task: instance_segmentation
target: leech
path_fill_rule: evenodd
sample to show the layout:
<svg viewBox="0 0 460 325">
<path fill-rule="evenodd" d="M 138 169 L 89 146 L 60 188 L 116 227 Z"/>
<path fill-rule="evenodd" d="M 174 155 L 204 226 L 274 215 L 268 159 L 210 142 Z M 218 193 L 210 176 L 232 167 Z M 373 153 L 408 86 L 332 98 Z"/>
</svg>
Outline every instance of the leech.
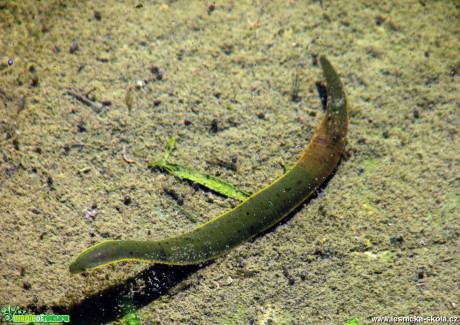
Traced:
<svg viewBox="0 0 460 325">
<path fill-rule="evenodd" d="M 162 239 L 149 241 L 129 240 L 107 240 L 89 248 L 80 253 L 69 267 L 70 273 L 78 273 L 122 261 L 139 261 L 175 265 L 195 264 L 213 259 L 223 255 L 248 240 L 279 222 L 309 197 L 330 175 L 338 164 L 346 143 L 346 138 L 348 126 L 348 110 L 346 98 L 342 84 L 336 72 L 330 63 L 325 57 L 321 55 L 320 62 L 327 84 L 327 102 L 326 111 L 311 141 L 300 158 L 292 169 L 268 186 L 257 192 L 233 209 L 215 218 L 192 230 L 178 235 Z"/>
</svg>

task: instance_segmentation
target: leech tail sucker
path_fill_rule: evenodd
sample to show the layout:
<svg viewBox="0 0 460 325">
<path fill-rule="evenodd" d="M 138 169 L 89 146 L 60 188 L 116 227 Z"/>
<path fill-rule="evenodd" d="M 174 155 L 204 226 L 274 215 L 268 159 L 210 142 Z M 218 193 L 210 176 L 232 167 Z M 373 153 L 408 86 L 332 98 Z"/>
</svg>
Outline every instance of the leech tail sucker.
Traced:
<svg viewBox="0 0 460 325">
<path fill-rule="evenodd" d="M 144 261 L 165 264 L 178 265 L 195 264 L 216 258 L 224 254 L 279 222 L 309 197 L 324 181 L 333 171 L 339 161 L 345 146 L 348 126 L 348 109 L 346 96 L 341 82 L 334 68 L 325 56 L 320 56 L 320 62 L 327 84 L 327 100 L 326 111 L 313 137 L 300 158 L 291 170 L 261 190 L 257 192 L 233 209 L 219 216 L 188 232 L 162 239 L 149 241 L 127 240 L 108 240 L 88 248 L 79 254 L 69 267 L 70 273 L 79 273 L 91 269 L 122 261 Z"/>
</svg>

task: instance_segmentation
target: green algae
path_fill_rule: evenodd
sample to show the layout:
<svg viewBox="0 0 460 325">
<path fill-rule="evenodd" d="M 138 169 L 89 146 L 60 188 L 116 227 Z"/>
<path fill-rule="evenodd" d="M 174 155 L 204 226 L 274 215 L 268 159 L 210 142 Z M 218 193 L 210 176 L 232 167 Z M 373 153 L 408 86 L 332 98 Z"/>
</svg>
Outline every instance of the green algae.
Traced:
<svg viewBox="0 0 460 325">
<path fill-rule="evenodd" d="M 201 185 L 224 196 L 232 198 L 236 200 L 243 201 L 249 198 L 250 194 L 239 189 L 234 185 L 224 181 L 214 176 L 197 170 L 191 167 L 169 162 L 167 161 L 174 147 L 176 139 L 176 136 L 171 137 L 166 146 L 166 150 L 162 161 L 151 162 L 148 164 L 149 168 L 156 169 L 160 169 L 169 173 L 180 179 L 184 179 Z"/>
</svg>

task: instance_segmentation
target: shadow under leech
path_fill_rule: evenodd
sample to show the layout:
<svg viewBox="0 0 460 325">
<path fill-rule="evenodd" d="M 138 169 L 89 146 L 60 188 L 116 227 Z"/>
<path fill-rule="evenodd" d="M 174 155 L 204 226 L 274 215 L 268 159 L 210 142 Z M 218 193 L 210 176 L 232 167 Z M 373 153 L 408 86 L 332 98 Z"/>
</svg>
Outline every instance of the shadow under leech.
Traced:
<svg viewBox="0 0 460 325">
<path fill-rule="evenodd" d="M 173 266 L 158 264 L 153 265 L 135 276 L 128 279 L 122 283 L 105 289 L 71 306 L 44 306 L 30 305 L 26 308 L 37 314 L 44 313 L 51 309 L 55 314 L 70 315 L 70 324 L 98 324 L 112 322 L 121 318 L 131 311 L 140 309 L 162 296 L 168 294 L 169 290 L 177 285 L 186 279 L 198 270 L 213 262 L 207 262 L 200 265 Z"/>
</svg>

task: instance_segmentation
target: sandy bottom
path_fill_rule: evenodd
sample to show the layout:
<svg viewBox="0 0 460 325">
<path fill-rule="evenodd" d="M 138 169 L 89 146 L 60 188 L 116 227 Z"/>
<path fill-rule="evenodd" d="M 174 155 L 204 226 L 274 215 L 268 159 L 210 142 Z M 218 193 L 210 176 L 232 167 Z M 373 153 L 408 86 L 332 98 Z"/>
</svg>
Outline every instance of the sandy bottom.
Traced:
<svg viewBox="0 0 460 325">
<path fill-rule="evenodd" d="M 402 1 L 396 6 L 391 2 L 369 1 L 216 1 L 214 7 L 203 1 L 118 1 L 3 1 L 0 5 L 0 307 L 17 304 L 31 313 L 70 314 L 72 323 L 127 323 L 121 317 L 129 312 L 144 324 L 344 324 L 353 318 L 366 325 L 373 316 L 451 316 L 460 314 L 459 129 L 460 9 L 457 1 Z M 320 192 L 280 225 L 210 264 L 188 267 L 172 267 L 135 263 L 119 263 L 79 275 L 69 275 L 68 264 L 80 251 L 105 239 L 153 239 L 176 234 L 197 226 L 178 210 L 170 191 L 184 197 L 184 207 L 204 223 L 238 203 L 146 167 L 148 161 L 162 159 L 166 142 L 173 134 L 179 138 L 170 160 L 213 174 L 251 193 L 272 182 L 298 159 L 323 114 L 315 83 L 322 80 L 321 69 L 313 64 L 313 57 L 325 53 L 341 75 L 350 103 L 349 144 L 337 172 Z M 299 82 L 299 101 L 290 100 L 296 74 Z M 237 171 L 223 167 L 219 161 L 230 162 L 237 155 Z"/>
</svg>

